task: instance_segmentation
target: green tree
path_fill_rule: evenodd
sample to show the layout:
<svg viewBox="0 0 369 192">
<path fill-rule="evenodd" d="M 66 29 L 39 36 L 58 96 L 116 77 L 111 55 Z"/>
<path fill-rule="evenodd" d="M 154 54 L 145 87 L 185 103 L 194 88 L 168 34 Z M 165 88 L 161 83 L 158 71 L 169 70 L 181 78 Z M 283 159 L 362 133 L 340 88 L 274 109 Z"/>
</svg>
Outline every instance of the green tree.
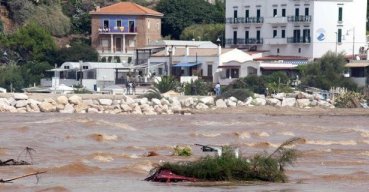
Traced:
<svg viewBox="0 0 369 192">
<path fill-rule="evenodd" d="M 20 68 L 23 78 L 23 83 L 24 87 L 28 87 L 33 85 L 34 84 L 38 85 L 40 82 L 41 78 L 44 78 L 46 74 L 46 70 L 48 70 L 52 68 L 52 67 L 49 63 L 45 62 L 27 62 L 27 63 L 21 66 Z"/>
<path fill-rule="evenodd" d="M 182 32 L 180 39 L 185 40 L 200 39 L 206 41 L 211 41 L 215 43 L 219 37 L 223 36 L 224 30 L 225 29 L 224 24 L 196 24 L 185 28 Z"/>
<path fill-rule="evenodd" d="M 302 78 L 301 79 L 303 85 L 315 87 L 323 89 L 328 90 L 332 87 L 345 87 L 351 90 L 356 90 L 357 87 L 350 79 L 343 77 L 344 70 L 344 66 L 346 62 L 344 55 L 342 53 L 338 55 L 332 52 L 328 52 L 318 60 L 306 65 L 300 66 L 299 69 Z"/>
<path fill-rule="evenodd" d="M 34 23 L 30 23 L 18 29 L 14 34 L 9 34 L 6 38 L 2 38 L 4 45 L 17 52 L 18 52 L 22 60 L 29 61 L 34 61 L 32 60 L 40 61 L 45 60 L 46 55 L 51 52 L 55 51 L 56 47 L 55 43 L 50 33 L 38 25 Z"/>
<path fill-rule="evenodd" d="M 98 61 L 98 54 L 96 50 L 90 46 L 85 44 L 72 44 L 72 46 L 68 48 L 62 48 L 56 52 L 55 58 L 57 58 L 52 62 L 60 65 L 66 61 L 73 61 L 77 62 L 80 60 L 94 62 L 94 61 Z"/>
<path fill-rule="evenodd" d="M 224 21 L 224 17 L 223 13 L 218 10 L 215 6 L 203 0 L 161 0 L 156 7 L 158 11 L 164 14 L 162 21 L 162 35 L 165 36 L 171 35 L 173 38 L 178 39 L 180 35 L 185 28 L 194 24 L 200 24 L 221 23 Z"/>
<path fill-rule="evenodd" d="M 24 86 L 24 82 L 23 75 L 21 71 L 19 66 L 18 66 L 14 63 L 12 63 L 8 65 L 8 66 L 0 68 L 0 87 L 3 87 L 7 89 L 7 90 L 11 90 L 11 87 L 16 90 L 18 91 L 22 89 Z"/>
</svg>

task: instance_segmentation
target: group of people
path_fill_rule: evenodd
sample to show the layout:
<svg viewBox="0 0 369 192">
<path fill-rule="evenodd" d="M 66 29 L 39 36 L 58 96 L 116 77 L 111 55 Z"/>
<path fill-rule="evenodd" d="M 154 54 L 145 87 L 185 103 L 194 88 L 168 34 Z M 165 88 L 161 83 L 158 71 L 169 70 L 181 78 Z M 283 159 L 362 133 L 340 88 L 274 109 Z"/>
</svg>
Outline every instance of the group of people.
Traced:
<svg viewBox="0 0 369 192">
<path fill-rule="evenodd" d="M 127 93 L 125 94 L 130 95 L 135 95 L 136 93 L 136 89 L 135 91 L 136 85 L 137 84 L 133 81 L 127 81 L 126 83 L 126 87 Z"/>
</svg>

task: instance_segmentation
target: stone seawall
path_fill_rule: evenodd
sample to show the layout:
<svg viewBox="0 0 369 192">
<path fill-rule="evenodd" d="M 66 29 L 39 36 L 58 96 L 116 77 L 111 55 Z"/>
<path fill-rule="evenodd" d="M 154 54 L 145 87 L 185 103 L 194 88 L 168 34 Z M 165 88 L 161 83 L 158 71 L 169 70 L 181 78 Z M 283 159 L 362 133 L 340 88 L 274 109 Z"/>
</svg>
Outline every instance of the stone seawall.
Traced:
<svg viewBox="0 0 369 192">
<path fill-rule="evenodd" d="M 219 108 L 240 107 L 262 106 L 266 105 L 284 107 L 286 106 L 291 107 L 308 108 L 313 107 L 334 108 L 334 105 L 327 101 L 322 101 L 318 95 L 312 95 L 300 92 L 290 94 L 280 93 L 266 98 L 264 95 L 255 94 L 254 97 L 249 97 L 244 101 L 238 100 L 234 97 L 223 99 L 216 99 L 215 97 L 181 96 L 165 97 L 161 99 L 154 99 L 150 100 L 146 98 L 137 98 L 123 95 L 119 96 L 109 95 L 61 95 L 39 94 L 40 95 L 18 93 L 10 94 L 4 94 L 0 95 L 0 112 L 24 113 L 29 112 L 48 112 L 71 113 L 96 113 L 119 114 L 133 114 L 156 115 L 160 114 L 189 113 L 198 110 L 206 110 Z"/>
</svg>

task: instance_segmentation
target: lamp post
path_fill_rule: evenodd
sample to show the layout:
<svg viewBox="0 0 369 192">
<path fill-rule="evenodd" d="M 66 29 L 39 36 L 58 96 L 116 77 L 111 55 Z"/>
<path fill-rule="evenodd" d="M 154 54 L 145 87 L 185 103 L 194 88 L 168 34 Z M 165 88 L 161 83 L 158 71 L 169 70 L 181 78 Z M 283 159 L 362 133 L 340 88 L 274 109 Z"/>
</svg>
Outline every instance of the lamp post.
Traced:
<svg viewBox="0 0 369 192">
<path fill-rule="evenodd" d="M 347 31 L 346 35 L 348 36 L 349 35 L 349 31 L 352 31 L 353 35 L 353 39 L 352 52 L 352 60 L 356 59 L 355 58 L 355 27 L 352 28 L 348 30 Z"/>
</svg>

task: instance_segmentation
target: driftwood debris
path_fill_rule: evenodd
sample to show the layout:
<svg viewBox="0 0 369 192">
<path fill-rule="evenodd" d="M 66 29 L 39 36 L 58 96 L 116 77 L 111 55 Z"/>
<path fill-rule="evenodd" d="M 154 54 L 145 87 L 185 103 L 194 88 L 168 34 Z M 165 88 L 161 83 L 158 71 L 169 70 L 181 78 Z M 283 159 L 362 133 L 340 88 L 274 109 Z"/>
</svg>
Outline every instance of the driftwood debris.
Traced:
<svg viewBox="0 0 369 192">
<path fill-rule="evenodd" d="M 33 161 L 32 154 L 33 151 L 36 151 L 33 148 L 27 147 L 18 155 L 17 159 L 9 159 L 4 161 L 0 160 L 0 166 L 10 166 L 27 165 L 31 165 Z M 17 160 L 23 155 L 25 155 L 25 158 L 29 157 L 31 161 L 31 163 L 23 160 Z"/>
<path fill-rule="evenodd" d="M 31 176 L 36 176 L 37 180 L 37 183 L 39 179 L 38 175 L 41 174 L 46 173 L 46 171 L 41 171 L 43 172 L 37 172 L 28 174 L 21 176 L 16 177 L 9 179 L 0 179 L 0 183 L 12 183 L 12 181 L 23 178 Z"/>
</svg>

